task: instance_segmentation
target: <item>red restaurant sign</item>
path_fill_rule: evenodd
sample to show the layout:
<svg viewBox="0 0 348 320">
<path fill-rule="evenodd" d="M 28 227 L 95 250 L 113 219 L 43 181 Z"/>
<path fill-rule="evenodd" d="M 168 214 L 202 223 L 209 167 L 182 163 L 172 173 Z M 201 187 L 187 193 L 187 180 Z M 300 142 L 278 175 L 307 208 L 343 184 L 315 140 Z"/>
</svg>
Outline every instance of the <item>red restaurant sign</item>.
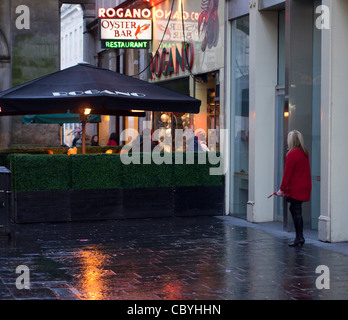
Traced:
<svg viewBox="0 0 348 320">
<path fill-rule="evenodd" d="M 150 53 L 149 56 L 151 62 L 150 67 L 149 79 L 159 78 L 163 75 L 164 76 L 168 76 L 174 73 L 177 74 L 182 70 L 183 71 L 192 69 L 194 60 L 194 46 L 192 42 L 187 43 L 181 43 L 181 50 L 176 46 L 173 45 L 171 48 L 164 48 L 160 50 L 155 53 Z"/>
<path fill-rule="evenodd" d="M 109 8 L 107 9 L 103 8 L 99 8 L 98 11 L 98 17 L 101 18 L 116 18 L 120 19 L 124 18 L 133 19 L 152 19 L 152 14 L 150 9 L 128 9 L 124 10 L 123 8 L 113 9 L 115 8 Z"/>
</svg>

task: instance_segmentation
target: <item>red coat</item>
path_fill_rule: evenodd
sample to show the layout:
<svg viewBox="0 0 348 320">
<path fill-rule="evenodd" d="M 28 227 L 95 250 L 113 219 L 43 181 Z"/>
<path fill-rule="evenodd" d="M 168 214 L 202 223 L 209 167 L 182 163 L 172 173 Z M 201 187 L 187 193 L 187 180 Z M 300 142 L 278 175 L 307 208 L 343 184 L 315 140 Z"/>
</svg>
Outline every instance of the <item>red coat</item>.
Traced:
<svg viewBox="0 0 348 320">
<path fill-rule="evenodd" d="M 301 148 L 297 148 L 290 151 L 287 155 L 285 161 L 285 167 L 282 182 L 280 188 L 285 193 L 287 197 L 301 201 L 308 201 L 310 200 L 312 184 L 311 181 L 311 175 L 309 157 L 308 155 L 307 158 Z"/>
<path fill-rule="evenodd" d="M 117 144 L 115 140 L 108 140 L 107 146 L 117 146 Z"/>
</svg>

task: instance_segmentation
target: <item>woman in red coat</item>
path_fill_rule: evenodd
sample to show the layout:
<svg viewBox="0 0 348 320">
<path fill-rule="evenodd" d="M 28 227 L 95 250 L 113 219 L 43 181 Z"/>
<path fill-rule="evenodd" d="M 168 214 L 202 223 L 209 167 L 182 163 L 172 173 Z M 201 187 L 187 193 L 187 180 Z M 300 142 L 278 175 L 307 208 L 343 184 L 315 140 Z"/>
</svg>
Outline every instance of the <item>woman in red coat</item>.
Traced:
<svg viewBox="0 0 348 320">
<path fill-rule="evenodd" d="M 288 245 L 293 246 L 303 245 L 305 241 L 303 234 L 302 202 L 309 201 L 311 194 L 311 174 L 308 150 L 304 147 L 304 142 L 301 132 L 294 130 L 289 132 L 287 141 L 288 145 L 288 152 L 285 161 L 285 167 L 281 185 L 277 193 L 279 195 L 283 195 L 285 194 L 290 205 L 289 209 L 292 215 L 293 221 L 295 227 L 296 237 L 293 242 Z"/>
<path fill-rule="evenodd" d="M 111 132 L 109 139 L 107 143 L 107 146 L 117 146 L 117 136 L 115 132 L 113 132 L 112 134 Z"/>
</svg>

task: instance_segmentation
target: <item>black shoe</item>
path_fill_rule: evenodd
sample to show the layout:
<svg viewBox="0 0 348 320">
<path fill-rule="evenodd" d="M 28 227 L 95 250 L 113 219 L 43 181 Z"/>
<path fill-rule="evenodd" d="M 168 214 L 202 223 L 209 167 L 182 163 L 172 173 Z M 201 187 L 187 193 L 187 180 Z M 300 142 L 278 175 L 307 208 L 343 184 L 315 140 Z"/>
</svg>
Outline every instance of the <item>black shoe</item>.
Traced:
<svg viewBox="0 0 348 320">
<path fill-rule="evenodd" d="M 302 247 L 305 241 L 305 239 L 303 238 L 295 238 L 293 242 L 288 244 L 289 247 L 295 247 L 300 246 Z"/>
</svg>

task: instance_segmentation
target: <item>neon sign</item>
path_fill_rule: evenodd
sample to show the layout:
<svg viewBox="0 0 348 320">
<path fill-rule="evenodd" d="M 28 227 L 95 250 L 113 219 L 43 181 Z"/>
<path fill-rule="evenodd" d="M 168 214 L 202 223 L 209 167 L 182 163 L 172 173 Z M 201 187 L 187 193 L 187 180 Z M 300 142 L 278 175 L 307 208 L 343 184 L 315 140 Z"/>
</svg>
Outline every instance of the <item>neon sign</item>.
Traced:
<svg viewBox="0 0 348 320">
<path fill-rule="evenodd" d="M 112 41 L 102 40 L 102 48 L 119 49 L 123 49 L 121 48 L 127 49 L 125 48 L 136 49 L 145 49 L 149 48 L 149 41 Z"/>
<path fill-rule="evenodd" d="M 151 20 L 137 19 L 100 19 L 100 40 L 124 40 L 128 41 L 137 40 L 152 40 L 152 24 Z"/>
<path fill-rule="evenodd" d="M 173 45 L 171 48 L 164 48 L 160 51 L 157 51 L 154 55 L 150 52 L 149 56 L 151 62 L 150 67 L 149 79 L 159 78 L 163 75 L 164 76 L 168 76 L 174 73 L 177 74 L 182 70 L 183 71 L 192 69 L 194 60 L 194 46 L 192 42 L 188 43 L 181 43 L 181 50 L 176 46 Z"/>
<path fill-rule="evenodd" d="M 107 9 L 103 8 L 99 8 L 98 11 L 98 17 L 101 18 L 121 18 L 141 19 L 139 18 L 147 19 L 151 19 L 152 17 L 151 10 L 146 8 L 144 9 L 128 9 L 124 10 L 123 8 L 113 9 L 115 8 L 109 8 Z"/>
<path fill-rule="evenodd" d="M 156 9 L 154 13 L 154 14 L 157 20 L 158 19 L 168 20 L 171 15 L 171 20 L 177 20 L 181 21 L 183 15 L 184 20 L 187 21 L 187 20 L 192 21 L 198 21 L 199 17 L 199 12 L 195 12 L 195 11 L 190 12 L 184 11 L 182 15 L 180 11 L 175 11 L 174 10 L 173 15 L 171 10 L 168 10 Z"/>
<path fill-rule="evenodd" d="M 109 9 L 102 8 L 98 9 L 100 39 L 102 42 L 102 48 L 125 48 L 144 49 L 149 47 L 149 43 L 152 39 L 152 14 L 150 9 L 139 9 L 107 8 Z"/>
<path fill-rule="evenodd" d="M 152 19 L 152 15 L 151 10 L 146 8 L 144 9 L 126 9 L 120 8 L 116 9 L 112 8 L 98 8 L 98 18 L 116 18 L 123 19 L 121 18 L 140 19 Z M 170 10 L 155 9 L 154 14 L 157 19 L 163 19 L 167 20 L 172 13 Z M 195 11 L 190 12 L 184 11 L 183 14 L 184 20 L 198 21 L 199 17 L 199 12 L 193 12 Z M 172 17 L 173 20 L 181 20 L 182 16 L 180 11 L 174 11 Z"/>
</svg>

